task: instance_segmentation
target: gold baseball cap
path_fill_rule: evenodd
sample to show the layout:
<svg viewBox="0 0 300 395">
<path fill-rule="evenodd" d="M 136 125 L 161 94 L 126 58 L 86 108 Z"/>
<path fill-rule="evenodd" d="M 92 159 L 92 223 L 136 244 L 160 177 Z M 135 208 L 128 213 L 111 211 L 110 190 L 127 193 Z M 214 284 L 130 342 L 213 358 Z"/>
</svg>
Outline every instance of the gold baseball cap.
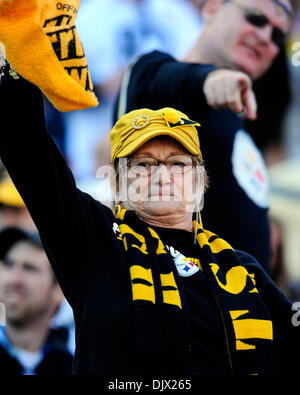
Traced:
<svg viewBox="0 0 300 395">
<path fill-rule="evenodd" d="M 192 154 L 197 156 L 202 160 L 202 154 L 200 148 L 198 133 L 196 126 L 200 126 L 200 124 L 191 120 L 183 113 L 172 108 L 167 107 L 159 110 L 141 109 L 132 111 L 122 116 L 116 123 L 110 132 L 111 152 L 111 156 L 112 164 L 118 158 L 126 157 L 133 153 L 145 143 L 151 139 L 158 136 L 165 135 L 169 136 L 175 139 L 187 149 Z"/>
<path fill-rule="evenodd" d="M 12 181 L 10 177 L 6 174 L 0 182 L 0 204 L 1 204 L 14 207 L 24 208 L 26 206 L 25 205 L 20 195 Z"/>
</svg>

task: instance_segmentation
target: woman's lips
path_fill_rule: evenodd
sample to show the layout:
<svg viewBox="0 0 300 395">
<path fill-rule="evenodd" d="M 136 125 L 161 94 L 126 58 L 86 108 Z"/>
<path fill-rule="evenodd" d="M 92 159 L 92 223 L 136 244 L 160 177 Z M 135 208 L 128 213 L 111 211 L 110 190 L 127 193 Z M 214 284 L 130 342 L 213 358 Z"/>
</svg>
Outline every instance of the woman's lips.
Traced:
<svg viewBox="0 0 300 395">
<path fill-rule="evenodd" d="M 174 200 L 174 194 L 166 193 L 153 193 L 148 195 L 148 200 L 153 200 L 158 201 L 156 200 L 162 201 L 160 200 L 169 201 Z"/>
</svg>

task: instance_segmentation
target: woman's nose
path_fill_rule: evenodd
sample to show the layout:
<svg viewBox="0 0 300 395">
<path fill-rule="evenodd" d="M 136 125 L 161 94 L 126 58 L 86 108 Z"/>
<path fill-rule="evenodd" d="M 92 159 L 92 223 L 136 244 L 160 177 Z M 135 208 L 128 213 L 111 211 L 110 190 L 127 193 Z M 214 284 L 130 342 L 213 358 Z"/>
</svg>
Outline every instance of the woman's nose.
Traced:
<svg viewBox="0 0 300 395">
<path fill-rule="evenodd" d="M 158 183 L 162 185 L 170 182 L 171 180 L 171 175 L 166 165 L 164 164 L 159 164 L 154 171 L 153 175 L 152 173 L 153 181 Z"/>
</svg>

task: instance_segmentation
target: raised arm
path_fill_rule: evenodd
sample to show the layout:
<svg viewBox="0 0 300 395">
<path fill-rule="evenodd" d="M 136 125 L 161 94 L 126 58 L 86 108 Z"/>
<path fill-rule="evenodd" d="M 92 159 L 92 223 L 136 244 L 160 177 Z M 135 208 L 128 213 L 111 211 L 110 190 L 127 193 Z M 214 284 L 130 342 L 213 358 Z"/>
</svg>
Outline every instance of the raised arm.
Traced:
<svg viewBox="0 0 300 395">
<path fill-rule="evenodd" d="M 200 67 L 196 64 L 186 63 L 177 61 L 169 55 L 155 51 L 141 57 L 133 64 L 129 68 L 123 80 L 119 96 L 116 117 L 117 119 L 126 112 L 140 108 L 147 108 L 158 109 L 166 106 L 173 107 L 182 111 L 187 108 L 194 108 L 198 106 L 207 106 L 206 98 L 203 92 L 203 85 L 208 73 L 216 69 L 211 65 L 204 65 Z"/>
<path fill-rule="evenodd" d="M 117 119 L 124 113 L 137 108 L 149 107 L 155 109 L 169 105 L 182 111 L 200 112 L 209 106 L 214 109 L 222 108 L 231 110 L 237 114 L 245 108 L 247 115 L 251 120 L 256 118 L 256 100 L 253 92 L 251 79 L 245 73 L 238 71 L 219 69 L 212 65 L 178 61 L 166 54 L 155 51 L 141 57 L 130 66 L 124 78 L 120 92 L 116 117 Z"/>
<path fill-rule="evenodd" d="M 97 205 L 100 211 L 105 209 L 90 197 L 77 189 L 72 175 L 64 159 L 46 129 L 44 115 L 42 95 L 38 88 L 21 78 L 17 80 L 5 76 L 1 81 L 0 92 L 0 111 L 1 115 L 0 146 L 0 156 L 12 179 L 23 199 L 39 231 L 45 246 L 45 249 L 57 275 L 62 282 L 71 280 L 76 276 L 77 268 L 83 262 L 82 251 L 86 239 L 85 232 L 87 224 L 92 217 L 91 212 L 93 206 Z"/>
</svg>

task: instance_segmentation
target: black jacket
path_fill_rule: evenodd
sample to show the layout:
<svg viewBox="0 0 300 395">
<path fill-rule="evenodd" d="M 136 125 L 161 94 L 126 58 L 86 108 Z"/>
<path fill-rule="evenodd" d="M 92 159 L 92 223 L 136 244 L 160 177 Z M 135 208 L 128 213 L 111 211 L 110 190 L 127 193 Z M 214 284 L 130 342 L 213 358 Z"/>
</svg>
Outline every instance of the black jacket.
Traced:
<svg viewBox="0 0 300 395">
<path fill-rule="evenodd" d="M 64 332 L 63 327 L 59 330 L 52 330 L 49 335 L 43 350 L 44 355 L 41 361 L 35 369 L 34 374 L 42 376 L 66 376 L 71 374 L 73 357 L 67 350 L 65 344 L 64 333 L 62 336 L 61 332 Z M 16 358 L 7 349 L 0 345 L 0 376 L 4 377 L 11 376 L 19 376 L 23 374 L 24 368 Z"/>
</svg>

